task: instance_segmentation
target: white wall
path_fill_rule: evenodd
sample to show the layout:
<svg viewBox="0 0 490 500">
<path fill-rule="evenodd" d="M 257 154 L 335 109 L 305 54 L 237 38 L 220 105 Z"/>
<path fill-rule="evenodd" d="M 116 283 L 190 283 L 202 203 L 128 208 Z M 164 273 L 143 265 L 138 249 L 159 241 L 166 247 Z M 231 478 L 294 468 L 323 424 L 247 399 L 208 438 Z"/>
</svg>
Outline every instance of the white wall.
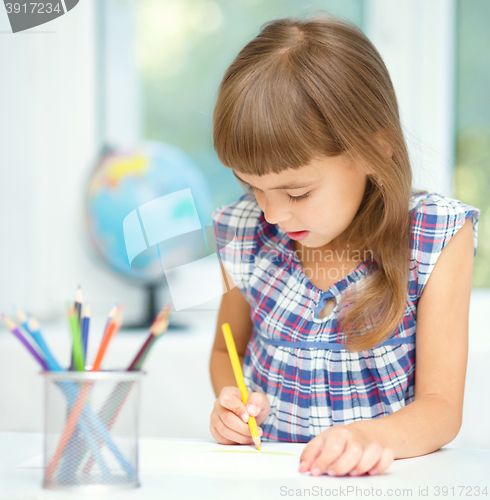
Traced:
<svg viewBox="0 0 490 500">
<path fill-rule="evenodd" d="M 67 301 L 72 300 L 78 283 L 82 285 L 86 299 L 90 301 L 95 315 L 105 315 L 115 301 L 126 302 L 126 319 L 137 313 L 143 298 L 142 294 L 116 278 L 90 260 L 86 251 L 82 223 L 84 186 L 99 149 L 98 132 L 96 69 L 96 0 L 84 0 L 67 14 L 49 23 L 24 33 L 11 34 L 5 9 L 0 8 L 0 231 L 3 240 L 0 249 L 0 310 L 9 313 L 13 302 L 43 319 L 62 315 Z"/>
<path fill-rule="evenodd" d="M 378 49 L 388 68 L 397 94 L 402 124 L 407 142 L 414 173 L 414 187 L 454 197 L 453 173 L 454 159 L 454 96 L 455 19 L 455 0 L 366 0 L 366 33 Z"/>
</svg>

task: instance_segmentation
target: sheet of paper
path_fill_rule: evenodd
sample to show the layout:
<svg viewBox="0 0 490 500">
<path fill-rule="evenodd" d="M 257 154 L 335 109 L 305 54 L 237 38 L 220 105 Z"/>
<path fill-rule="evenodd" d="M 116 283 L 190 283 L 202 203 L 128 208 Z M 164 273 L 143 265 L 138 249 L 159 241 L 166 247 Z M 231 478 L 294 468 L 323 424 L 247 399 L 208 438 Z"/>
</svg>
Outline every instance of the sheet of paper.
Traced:
<svg viewBox="0 0 490 500">
<path fill-rule="evenodd" d="M 149 440 L 140 442 L 141 461 L 142 469 L 146 472 L 158 472 L 162 474 L 181 475 L 191 475 L 237 477 L 288 477 L 299 475 L 298 469 L 300 456 L 306 444 L 278 443 L 262 442 L 261 453 L 252 446 L 225 446 L 210 442 L 170 441 L 161 440 Z"/>
<path fill-rule="evenodd" d="M 260 453 L 254 446 L 225 446 L 212 442 L 185 440 L 148 439 L 142 438 L 139 443 L 140 469 L 146 472 L 156 472 L 161 474 L 180 475 L 224 476 L 229 477 L 250 477 L 252 473 L 254 477 L 290 477 L 298 474 L 300 456 L 306 444 L 263 442 Z M 16 466 L 22 468 L 43 468 L 43 455 L 39 454 Z"/>
</svg>

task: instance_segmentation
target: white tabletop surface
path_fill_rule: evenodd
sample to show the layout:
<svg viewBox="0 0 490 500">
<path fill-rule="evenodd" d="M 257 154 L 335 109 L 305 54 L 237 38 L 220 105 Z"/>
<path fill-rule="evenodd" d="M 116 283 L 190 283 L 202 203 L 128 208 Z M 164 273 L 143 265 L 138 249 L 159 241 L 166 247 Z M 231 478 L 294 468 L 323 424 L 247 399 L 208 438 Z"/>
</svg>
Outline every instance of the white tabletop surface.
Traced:
<svg viewBox="0 0 490 500">
<path fill-rule="evenodd" d="M 219 445 L 210 440 L 159 438 L 141 438 L 140 443 L 140 487 L 132 490 L 117 491 L 112 494 L 91 495 L 90 498 L 117 499 L 173 500 L 198 499 L 270 499 L 315 497 L 322 498 L 339 497 L 352 498 L 435 498 L 490 497 L 490 450 L 445 448 L 425 456 L 395 461 L 385 474 L 374 476 L 348 477 L 313 477 L 298 472 L 299 456 L 306 444 L 280 443 L 263 443 L 262 451 L 285 453 L 278 455 L 261 456 L 250 447 L 232 447 Z M 88 496 L 71 491 L 55 491 L 41 489 L 43 470 L 41 466 L 42 433 L 0 433 L 0 500 L 35 500 L 88 498 Z M 241 449 L 250 452 L 240 453 Z"/>
</svg>

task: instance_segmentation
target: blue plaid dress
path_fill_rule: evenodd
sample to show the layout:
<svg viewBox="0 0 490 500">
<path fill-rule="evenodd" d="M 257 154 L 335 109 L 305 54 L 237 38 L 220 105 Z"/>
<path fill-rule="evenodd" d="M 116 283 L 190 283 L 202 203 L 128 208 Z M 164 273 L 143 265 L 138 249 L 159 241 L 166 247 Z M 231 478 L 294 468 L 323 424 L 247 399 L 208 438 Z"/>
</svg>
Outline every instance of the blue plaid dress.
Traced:
<svg viewBox="0 0 490 500">
<path fill-rule="evenodd" d="M 343 279 L 335 283 L 325 291 L 314 286 L 306 275 L 294 250 L 293 241 L 278 226 L 267 223 L 253 195 L 246 193 L 231 205 L 218 207 L 212 215 L 216 241 L 222 263 L 251 307 L 251 317 L 254 327 L 245 355 L 243 371 L 247 387 L 252 391 L 265 392 L 271 404 L 271 413 L 262 426 L 264 440 L 306 442 L 330 426 L 390 415 L 414 400 L 416 319 L 418 301 L 443 248 L 468 218 L 472 220 L 475 256 L 477 244 L 479 209 L 436 193 L 412 193 L 409 212 L 415 211 L 412 228 L 410 269 L 405 314 L 391 338 L 378 346 L 362 352 L 349 352 L 340 344 L 344 339 L 337 325 L 337 319 L 346 305 L 341 301 L 349 287 L 357 287 L 377 263 L 370 260 L 364 261 Z M 331 297 L 336 304 L 328 316 L 319 319 L 318 315 Z"/>
</svg>

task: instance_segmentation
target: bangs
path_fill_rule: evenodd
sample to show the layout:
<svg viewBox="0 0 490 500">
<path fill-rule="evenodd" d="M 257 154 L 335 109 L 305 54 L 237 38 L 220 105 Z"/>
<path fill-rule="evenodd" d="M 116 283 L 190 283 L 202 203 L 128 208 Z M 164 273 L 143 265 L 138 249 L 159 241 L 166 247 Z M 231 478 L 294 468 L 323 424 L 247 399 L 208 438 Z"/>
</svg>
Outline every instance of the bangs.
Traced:
<svg viewBox="0 0 490 500">
<path fill-rule="evenodd" d="M 342 153 L 341 141 L 335 135 L 330 121 L 320 110 L 305 88 L 299 75 L 305 73 L 305 68 L 295 67 L 286 49 L 282 54 L 266 58 L 253 71 L 239 70 L 226 75 L 221 85 L 218 99 L 213 116 L 213 135 L 214 147 L 222 164 L 243 173 L 258 175 L 277 173 L 289 168 L 296 169 L 306 165 L 313 159 L 320 156 L 334 156 Z"/>
</svg>

